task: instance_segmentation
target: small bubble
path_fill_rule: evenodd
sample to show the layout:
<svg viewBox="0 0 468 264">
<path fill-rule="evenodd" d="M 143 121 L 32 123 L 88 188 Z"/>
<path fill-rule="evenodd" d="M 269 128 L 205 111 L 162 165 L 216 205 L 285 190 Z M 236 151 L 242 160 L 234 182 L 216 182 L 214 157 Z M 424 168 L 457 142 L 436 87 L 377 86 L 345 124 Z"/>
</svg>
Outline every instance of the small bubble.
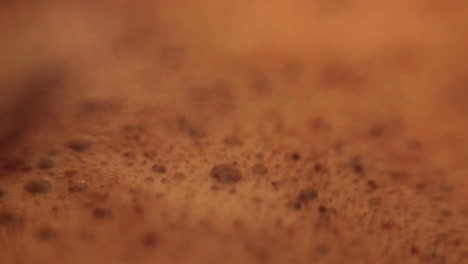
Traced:
<svg viewBox="0 0 468 264">
<path fill-rule="evenodd" d="M 143 215 L 145 210 L 144 207 L 138 204 L 135 204 L 133 207 L 133 211 L 138 215 Z"/>
<path fill-rule="evenodd" d="M 16 218 L 14 214 L 10 212 L 0 212 L 0 225 L 5 225 L 14 223 L 16 220 Z"/>
<path fill-rule="evenodd" d="M 186 179 L 186 175 L 183 173 L 177 173 L 173 176 L 175 180 L 177 180 L 181 181 Z"/>
<path fill-rule="evenodd" d="M 360 69 L 355 65 L 349 65 L 345 63 L 341 62 L 330 62 L 325 65 L 321 71 L 321 82 L 323 86 L 328 87 L 338 87 L 343 86 L 358 87 L 366 83 L 369 77 L 367 72 Z"/>
<path fill-rule="evenodd" d="M 288 208 L 296 210 L 300 210 L 302 208 L 302 204 L 300 202 L 294 201 L 296 202 L 292 202 L 287 205 Z"/>
<path fill-rule="evenodd" d="M 328 245 L 324 244 L 320 244 L 316 246 L 316 252 L 322 255 L 325 255 L 329 253 L 330 249 Z"/>
<path fill-rule="evenodd" d="M 177 116 L 175 121 L 176 125 L 176 129 L 180 132 L 184 133 L 194 138 L 201 138 L 206 136 L 206 135 L 205 131 L 201 129 L 197 126 L 193 124 L 194 123 L 186 118 L 187 117 L 181 116 Z"/>
<path fill-rule="evenodd" d="M 271 182 L 271 183 L 275 191 L 278 191 L 280 183 L 278 181 L 275 181 Z"/>
<path fill-rule="evenodd" d="M 377 188 L 379 187 L 373 180 L 369 180 L 367 183 L 369 187 L 373 190 L 379 189 Z"/>
<path fill-rule="evenodd" d="M 369 206 L 373 206 L 372 207 L 376 206 L 380 206 L 382 202 L 382 199 L 378 197 L 374 197 L 376 198 L 372 198 L 368 200 L 368 201 Z"/>
<path fill-rule="evenodd" d="M 99 207 L 101 208 L 95 208 L 92 213 L 94 217 L 94 218 L 99 219 L 110 219 L 112 216 L 112 212 L 109 208 L 105 208 Z"/>
<path fill-rule="evenodd" d="M 156 164 L 152 166 L 151 169 L 152 171 L 157 173 L 161 173 L 161 174 L 166 172 L 166 170 L 167 170 L 165 166 L 160 164 Z"/>
<path fill-rule="evenodd" d="M 354 172 L 361 175 L 364 175 L 364 166 L 363 166 L 361 161 L 359 157 L 353 157 L 351 161 L 351 166 Z"/>
<path fill-rule="evenodd" d="M 389 171 L 389 175 L 393 180 L 400 181 L 405 180 L 410 177 L 410 173 L 405 171 L 391 171 L 390 173 Z"/>
<path fill-rule="evenodd" d="M 122 127 L 122 129 L 123 131 L 128 133 L 135 132 L 143 132 L 145 130 L 144 126 L 137 124 L 129 124 Z"/>
<path fill-rule="evenodd" d="M 252 199 L 252 202 L 256 204 L 260 204 L 264 201 L 263 200 L 262 198 L 258 196 L 254 196 Z"/>
<path fill-rule="evenodd" d="M 76 138 L 78 139 L 73 139 L 68 142 L 67 145 L 69 148 L 73 150 L 78 152 L 82 152 L 87 150 L 91 147 L 92 143 L 90 140 L 82 138 Z"/>
<path fill-rule="evenodd" d="M 229 146 L 240 146 L 242 145 L 242 141 L 237 137 L 233 136 L 229 136 L 223 139 L 223 143 Z"/>
<path fill-rule="evenodd" d="M 326 207 L 322 205 L 321 204 L 318 208 L 318 212 L 323 214 L 327 212 L 328 211 Z"/>
<path fill-rule="evenodd" d="M 136 154 L 136 153 L 129 151 L 123 153 L 123 157 L 127 158 L 128 159 L 135 159 L 137 155 Z"/>
<path fill-rule="evenodd" d="M 159 238 L 158 237 L 155 233 L 151 232 L 146 232 L 148 233 L 144 233 L 141 237 L 141 241 L 144 247 L 148 248 L 152 248 L 156 246 L 157 246 L 158 242 L 159 242 Z"/>
<path fill-rule="evenodd" d="M 35 194 L 44 193 L 48 192 L 52 186 L 51 182 L 49 180 L 45 179 L 34 179 L 29 181 L 25 184 L 24 188 L 27 192 Z"/>
<path fill-rule="evenodd" d="M 260 72 L 256 72 L 251 77 L 249 81 L 249 85 L 252 91 L 260 95 L 264 95 L 269 93 L 270 87 L 270 82 L 265 74 Z"/>
<path fill-rule="evenodd" d="M 53 160 L 47 158 L 43 158 L 45 159 L 42 159 L 38 162 L 37 167 L 40 169 L 49 169 L 55 167 L 56 164 L 55 163 Z"/>
<path fill-rule="evenodd" d="M 461 210 L 460 211 L 459 213 L 461 213 L 459 214 L 465 217 L 468 217 L 468 208 L 466 208 Z"/>
<path fill-rule="evenodd" d="M 291 159 L 296 160 L 296 161 L 300 159 L 301 158 L 300 154 L 296 153 L 292 153 L 291 155 Z"/>
<path fill-rule="evenodd" d="M 154 182 L 154 178 L 150 177 L 146 177 L 145 180 L 146 183 L 153 183 Z"/>
<path fill-rule="evenodd" d="M 314 171 L 318 173 L 320 173 L 326 171 L 326 170 L 325 166 L 321 163 L 318 163 L 318 162 L 314 164 Z"/>
<path fill-rule="evenodd" d="M 329 132 L 332 128 L 332 126 L 330 122 L 320 117 L 314 117 L 308 121 L 308 127 L 313 131 Z"/>
<path fill-rule="evenodd" d="M 257 163 L 253 165 L 251 169 L 252 173 L 259 175 L 264 175 L 268 173 L 268 170 L 263 164 Z"/>
<path fill-rule="evenodd" d="M 439 186 L 439 191 L 444 192 L 452 192 L 454 188 L 453 186 L 447 184 L 443 184 Z"/>
<path fill-rule="evenodd" d="M 311 188 L 305 188 L 300 191 L 298 197 L 299 200 L 304 202 L 309 201 L 311 201 L 317 199 L 318 195 L 317 191 L 315 189 Z"/>
<path fill-rule="evenodd" d="M 413 151 L 421 151 L 423 147 L 423 145 L 421 141 L 417 140 L 410 140 L 409 142 L 408 140 L 407 146 L 408 150 Z"/>
<path fill-rule="evenodd" d="M 146 158 L 150 159 L 154 159 L 158 154 L 157 151 L 153 150 L 147 150 L 143 152 L 143 156 Z"/>
<path fill-rule="evenodd" d="M 210 173 L 211 177 L 218 181 L 218 182 L 228 184 L 236 183 L 242 179 L 242 172 L 236 167 L 232 165 L 228 164 L 221 164 L 214 166 L 210 171 Z"/>
<path fill-rule="evenodd" d="M 79 181 L 79 182 L 74 183 L 69 186 L 68 191 L 71 193 L 78 193 L 86 191 L 88 189 L 88 185 L 87 183 L 83 181 Z"/>
<path fill-rule="evenodd" d="M 415 255 L 419 254 L 419 249 L 417 247 L 413 246 L 411 246 L 410 251 L 412 255 Z"/>
<path fill-rule="evenodd" d="M 440 212 L 442 216 L 447 217 L 451 216 L 452 214 L 453 216 L 453 212 L 452 211 L 447 209 L 442 209 L 444 210 L 440 210 L 442 211 Z"/>
<path fill-rule="evenodd" d="M 70 169 L 72 170 L 68 170 L 64 171 L 64 176 L 68 177 L 72 177 L 78 174 L 78 171 L 74 169 Z"/>
<path fill-rule="evenodd" d="M 56 239 L 58 236 L 58 232 L 57 230 L 50 227 L 40 227 L 35 233 L 35 235 L 36 239 L 44 241 L 48 241 Z"/>
<path fill-rule="evenodd" d="M 385 125 L 381 124 L 375 124 L 368 129 L 368 134 L 373 137 L 380 137 L 384 135 L 386 131 L 386 129 Z"/>
</svg>

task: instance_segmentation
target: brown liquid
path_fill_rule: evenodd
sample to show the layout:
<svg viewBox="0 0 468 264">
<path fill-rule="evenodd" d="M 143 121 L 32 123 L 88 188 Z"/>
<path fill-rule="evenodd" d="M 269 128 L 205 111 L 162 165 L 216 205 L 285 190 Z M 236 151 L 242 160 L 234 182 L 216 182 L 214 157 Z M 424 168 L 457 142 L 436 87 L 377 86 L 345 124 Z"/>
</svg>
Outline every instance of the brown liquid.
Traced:
<svg viewBox="0 0 468 264">
<path fill-rule="evenodd" d="M 461 263 L 468 258 L 468 197 L 466 193 L 468 166 L 468 57 L 466 20 L 468 9 L 467 1 L 369 1 L 365 0 L 263 1 L 54 1 L 33 4 L 26 1 L 6 1 L 0 9 L 0 263 Z"/>
</svg>

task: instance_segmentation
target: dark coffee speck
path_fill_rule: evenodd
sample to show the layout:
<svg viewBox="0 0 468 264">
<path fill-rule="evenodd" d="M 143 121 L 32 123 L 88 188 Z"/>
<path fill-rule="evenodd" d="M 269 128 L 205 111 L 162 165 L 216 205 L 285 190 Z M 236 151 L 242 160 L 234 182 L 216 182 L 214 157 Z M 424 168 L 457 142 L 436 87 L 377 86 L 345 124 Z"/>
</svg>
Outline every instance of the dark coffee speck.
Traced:
<svg viewBox="0 0 468 264">
<path fill-rule="evenodd" d="M 211 177 L 221 183 L 228 184 L 236 183 L 241 180 L 243 176 L 241 171 L 236 167 L 234 165 L 226 164 L 221 164 L 214 166 L 210 171 L 210 173 Z"/>
<path fill-rule="evenodd" d="M 317 199 L 318 195 L 317 191 L 315 189 L 311 188 L 305 188 L 300 191 L 298 197 L 299 200 L 304 202 L 309 201 L 311 201 Z"/>
<path fill-rule="evenodd" d="M 52 185 L 50 181 L 46 179 L 34 179 L 29 181 L 25 184 L 24 188 L 27 192 L 35 194 L 44 193 L 48 192 L 51 189 Z"/>
</svg>

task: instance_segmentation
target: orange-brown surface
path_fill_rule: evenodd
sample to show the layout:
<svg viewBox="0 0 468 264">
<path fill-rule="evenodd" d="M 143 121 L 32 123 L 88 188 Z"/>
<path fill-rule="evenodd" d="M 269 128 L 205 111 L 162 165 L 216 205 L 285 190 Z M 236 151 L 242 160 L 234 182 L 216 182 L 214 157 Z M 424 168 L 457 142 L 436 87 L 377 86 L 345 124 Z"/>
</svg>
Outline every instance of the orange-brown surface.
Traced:
<svg viewBox="0 0 468 264">
<path fill-rule="evenodd" d="M 198 1 L 62 0 L 43 1 L 9 0 L 0 4 L 0 263 L 413 263 L 462 264 L 468 262 L 468 1 L 404 0 L 387 1 L 349 0 Z"/>
</svg>

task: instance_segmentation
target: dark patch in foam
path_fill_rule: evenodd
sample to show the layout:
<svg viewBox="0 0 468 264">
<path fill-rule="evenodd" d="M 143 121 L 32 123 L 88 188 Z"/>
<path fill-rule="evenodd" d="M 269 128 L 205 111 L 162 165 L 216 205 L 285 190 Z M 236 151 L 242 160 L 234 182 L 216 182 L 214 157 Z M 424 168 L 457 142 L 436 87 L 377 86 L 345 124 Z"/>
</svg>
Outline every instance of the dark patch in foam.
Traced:
<svg viewBox="0 0 468 264">
<path fill-rule="evenodd" d="M 68 70 L 62 65 L 42 65 L 23 77 L 21 80 L 13 81 L 13 87 L 4 88 L 13 90 L 16 96 L 5 98 L 8 102 L 0 101 L 0 107 L 3 111 L 0 126 L 0 159 L 5 163 L 11 162 L 17 152 L 18 147 L 24 140 L 28 138 L 28 134 L 48 126 L 53 119 L 53 115 L 49 112 L 55 101 L 56 95 L 55 91 L 59 89 L 62 92 L 69 76 Z"/>
<path fill-rule="evenodd" d="M 241 180 L 243 176 L 242 173 L 236 166 L 228 164 L 219 164 L 215 166 L 210 170 L 210 176 L 214 179 L 220 183 L 227 184 L 231 184 L 236 183 Z"/>
</svg>

